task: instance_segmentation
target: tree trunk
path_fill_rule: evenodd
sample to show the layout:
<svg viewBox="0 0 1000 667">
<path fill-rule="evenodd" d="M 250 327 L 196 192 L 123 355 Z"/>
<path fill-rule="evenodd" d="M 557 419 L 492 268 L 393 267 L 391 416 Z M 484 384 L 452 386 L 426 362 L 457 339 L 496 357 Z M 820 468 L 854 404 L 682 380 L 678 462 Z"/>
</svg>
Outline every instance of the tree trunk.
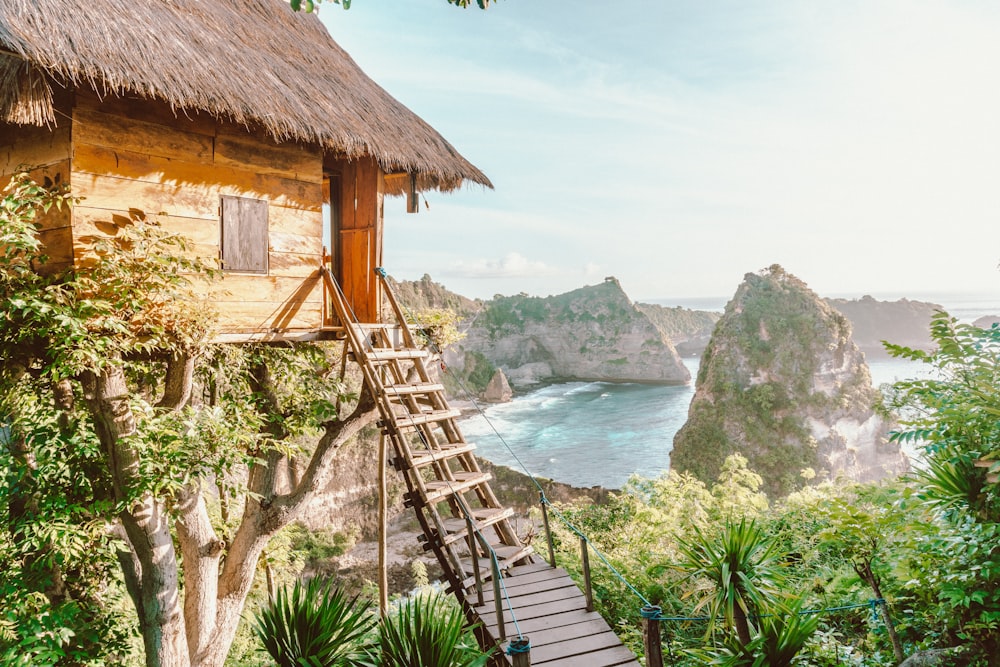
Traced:
<svg viewBox="0 0 1000 667">
<path fill-rule="evenodd" d="M 136 423 L 129 404 L 129 391 L 121 364 L 110 363 L 99 373 L 86 372 L 83 377 L 85 399 L 95 422 L 95 429 L 106 452 L 112 476 L 116 500 L 133 504 L 119 515 L 138 568 L 138 598 L 136 602 L 139 615 L 144 621 L 143 634 L 147 667 L 189 667 L 190 663 L 184 625 L 178 576 L 178 564 L 170 531 L 169 517 L 164 502 L 147 493 L 135 501 L 134 497 L 139 479 L 139 455 L 129 439 L 136 431 Z"/>
<path fill-rule="evenodd" d="M 878 606 L 883 619 L 893 648 L 894 656 L 897 665 L 906 660 L 902 645 L 897 633 L 880 589 L 879 578 L 873 573 L 870 562 L 864 562 L 860 564 L 855 563 L 854 568 L 858 575 L 870 586 L 877 601 Z"/>
</svg>

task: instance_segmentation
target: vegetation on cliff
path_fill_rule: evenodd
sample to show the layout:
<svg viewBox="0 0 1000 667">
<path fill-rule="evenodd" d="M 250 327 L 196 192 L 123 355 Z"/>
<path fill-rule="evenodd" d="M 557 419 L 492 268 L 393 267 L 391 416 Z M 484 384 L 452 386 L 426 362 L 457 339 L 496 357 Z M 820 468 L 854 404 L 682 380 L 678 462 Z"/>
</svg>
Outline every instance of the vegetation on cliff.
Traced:
<svg viewBox="0 0 1000 667">
<path fill-rule="evenodd" d="M 690 472 L 703 481 L 715 479 L 726 456 L 740 451 L 764 478 L 768 492 L 780 496 L 802 485 L 804 475 L 829 469 L 829 462 L 822 458 L 815 424 L 850 414 L 862 422 L 871 416 L 876 396 L 863 358 L 851 341 L 849 320 L 826 304 L 801 281 L 775 265 L 756 274 L 747 274 L 717 325 L 702 358 L 688 420 L 675 437 L 670 465 L 678 471 Z"/>
</svg>

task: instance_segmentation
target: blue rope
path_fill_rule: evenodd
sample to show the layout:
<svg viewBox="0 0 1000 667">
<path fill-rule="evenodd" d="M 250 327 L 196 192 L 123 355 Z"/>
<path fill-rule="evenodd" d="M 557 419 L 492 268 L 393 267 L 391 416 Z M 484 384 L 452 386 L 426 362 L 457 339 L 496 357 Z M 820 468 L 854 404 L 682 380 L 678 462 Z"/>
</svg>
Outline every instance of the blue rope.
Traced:
<svg viewBox="0 0 1000 667">
<path fill-rule="evenodd" d="M 530 642 L 528 638 L 519 636 L 519 639 L 511 640 L 506 651 L 507 655 L 524 654 L 530 652 Z"/>
<path fill-rule="evenodd" d="M 795 613 L 801 616 L 835 612 L 870 607 L 873 612 L 873 616 L 877 621 L 876 607 L 880 604 L 886 604 L 883 598 L 869 600 L 868 602 L 815 609 L 801 610 Z M 687 617 L 676 616 L 676 617 L 665 616 L 659 613 L 659 607 L 647 605 L 640 610 L 640 617 L 647 619 L 669 622 L 678 622 L 699 621 L 704 622 L 712 620 L 710 616 Z M 781 614 L 762 614 L 751 616 L 755 618 L 773 617 Z"/>
</svg>

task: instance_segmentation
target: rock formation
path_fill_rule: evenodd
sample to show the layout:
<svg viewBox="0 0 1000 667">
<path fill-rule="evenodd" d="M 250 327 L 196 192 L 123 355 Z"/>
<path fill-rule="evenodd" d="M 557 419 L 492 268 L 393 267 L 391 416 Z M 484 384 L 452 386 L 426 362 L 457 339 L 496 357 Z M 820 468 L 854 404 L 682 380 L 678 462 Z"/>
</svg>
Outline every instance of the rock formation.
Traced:
<svg viewBox="0 0 1000 667">
<path fill-rule="evenodd" d="M 483 399 L 488 402 L 493 403 L 503 403 L 512 401 L 513 393 L 507 379 L 502 370 L 497 369 L 487 386 L 483 394 Z"/>
<path fill-rule="evenodd" d="M 619 382 L 685 383 L 691 378 L 673 346 L 649 318 L 630 301 L 617 280 L 611 278 L 600 284 L 581 288 L 565 294 L 543 298 L 524 295 L 508 297 L 499 296 L 488 302 L 467 331 L 466 336 L 446 358 L 449 366 L 462 363 L 469 351 L 478 352 L 504 372 L 511 385 L 518 388 L 556 380 L 593 380 Z"/>
<path fill-rule="evenodd" d="M 675 437 L 670 467 L 691 472 L 706 482 L 714 481 L 726 456 L 737 451 L 747 457 L 751 467 L 763 476 L 770 495 L 781 496 L 802 485 L 810 470 L 821 478 L 841 475 L 858 480 L 872 480 L 904 470 L 908 462 L 897 446 L 887 443 L 888 424 L 872 410 L 876 395 L 864 357 L 852 341 L 849 320 L 824 302 L 802 282 L 775 265 L 757 274 L 747 274 L 716 326 L 710 343 L 703 355 L 687 422 Z"/>
<path fill-rule="evenodd" d="M 637 303 L 637 308 L 648 316 L 674 346 L 678 353 L 684 357 L 701 355 L 708 343 L 715 325 L 721 315 L 716 312 L 689 309 L 680 307 L 665 307 L 660 305 Z"/>
<path fill-rule="evenodd" d="M 881 301 L 867 295 L 859 299 L 827 299 L 827 303 L 849 319 L 852 329 L 852 339 L 861 351 L 870 356 L 887 356 L 882 340 L 916 349 L 929 350 L 934 346 L 930 335 L 930 321 L 935 312 L 943 309 L 940 304 L 902 299 L 895 301 Z"/>
</svg>

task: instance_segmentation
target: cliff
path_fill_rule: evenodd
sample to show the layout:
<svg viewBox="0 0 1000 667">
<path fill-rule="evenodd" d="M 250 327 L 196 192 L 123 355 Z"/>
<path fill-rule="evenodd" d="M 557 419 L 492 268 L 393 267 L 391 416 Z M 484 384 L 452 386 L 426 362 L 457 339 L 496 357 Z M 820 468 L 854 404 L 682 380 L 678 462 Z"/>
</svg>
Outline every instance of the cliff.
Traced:
<svg viewBox="0 0 1000 667">
<path fill-rule="evenodd" d="M 649 318 L 672 344 L 681 356 L 699 356 L 707 346 L 716 323 L 722 315 L 716 312 L 693 310 L 680 307 L 669 307 L 653 304 L 636 303 L 636 307 Z"/>
<path fill-rule="evenodd" d="M 689 382 L 690 376 L 671 343 L 645 314 L 631 302 L 617 281 L 611 278 L 600 284 L 581 288 L 565 294 L 542 298 L 523 295 L 507 297 L 499 296 L 488 302 L 466 333 L 466 337 L 446 355 L 447 364 L 463 369 L 470 354 L 478 354 L 502 370 L 515 389 L 555 380 L 584 380 L 678 384 Z"/>
<path fill-rule="evenodd" d="M 775 265 L 757 274 L 747 274 L 717 324 L 701 362 L 687 422 L 675 436 L 671 468 L 691 472 L 708 484 L 714 481 L 726 456 L 737 451 L 747 457 L 751 467 L 763 476 L 770 495 L 779 497 L 802 485 L 811 471 L 821 478 L 841 475 L 858 480 L 872 480 L 904 470 L 908 462 L 897 446 L 887 443 L 888 424 L 872 410 L 876 395 L 864 357 L 851 338 L 851 327 L 846 317 L 829 306 L 797 278 Z"/>
<path fill-rule="evenodd" d="M 940 304 L 904 299 L 893 301 L 881 301 L 867 295 L 859 299 L 826 299 L 827 303 L 850 320 L 853 340 L 860 350 L 870 356 L 888 356 L 882 343 L 884 341 L 916 349 L 929 350 L 933 347 L 929 326 L 931 318 L 935 312 L 943 309 Z"/>
</svg>

